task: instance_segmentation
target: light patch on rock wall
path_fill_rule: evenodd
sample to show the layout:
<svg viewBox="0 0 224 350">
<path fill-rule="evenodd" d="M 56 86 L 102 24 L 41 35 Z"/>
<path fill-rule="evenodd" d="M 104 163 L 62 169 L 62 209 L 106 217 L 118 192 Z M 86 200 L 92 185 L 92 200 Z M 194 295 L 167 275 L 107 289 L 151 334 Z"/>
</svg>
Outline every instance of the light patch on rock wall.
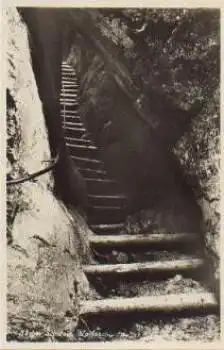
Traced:
<svg viewBox="0 0 224 350">
<path fill-rule="evenodd" d="M 9 240 L 7 257 L 8 273 L 7 305 L 8 311 L 8 340 L 30 341 L 69 340 L 78 319 L 79 303 L 88 293 L 88 283 L 81 269 L 81 265 L 89 261 L 89 252 L 87 236 L 90 232 L 84 220 L 78 213 L 69 211 L 53 194 L 54 180 L 50 172 L 31 181 L 18 185 L 8 187 L 8 222 Z M 37 171 L 47 166 L 47 161 L 51 158 L 46 128 L 40 100 L 31 64 L 30 51 L 28 41 L 28 31 L 15 8 L 9 8 L 7 12 L 8 31 L 7 44 L 7 66 L 8 70 L 7 93 L 7 180 L 18 178 Z"/>
</svg>

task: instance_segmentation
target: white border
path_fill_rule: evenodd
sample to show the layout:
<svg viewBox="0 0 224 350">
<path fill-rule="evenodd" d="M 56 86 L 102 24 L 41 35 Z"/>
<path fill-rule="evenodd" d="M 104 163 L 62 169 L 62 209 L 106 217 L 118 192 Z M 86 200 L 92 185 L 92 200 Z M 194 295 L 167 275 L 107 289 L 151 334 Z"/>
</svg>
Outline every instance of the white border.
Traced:
<svg viewBox="0 0 224 350">
<path fill-rule="evenodd" d="M 0 136 L 0 193 L 1 197 L 0 214 L 0 305 L 0 348 L 7 349 L 150 349 L 198 349 L 213 350 L 224 349 L 223 328 L 222 325 L 221 342 L 215 343 L 189 342 L 171 342 L 149 343 L 144 343 L 129 341 L 104 342 L 88 343 L 5 343 L 6 324 L 6 249 L 5 198 L 5 135 L 6 131 L 5 124 L 5 119 L 1 116 L 0 121 L 1 138 Z M 56 0 L 47 2 L 43 0 L 36 1 L 16 1 L 2 0 L 1 7 L 1 24 L 0 47 L 2 48 L 0 57 L 1 75 L 2 78 L 1 83 L 0 106 L 2 106 L 2 116 L 5 116 L 5 87 L 4 83 L 5 73 L 5 51 L 4 49 L 6 41 L 6 23 L 4 13 L 4 8 L 8 6 L 26 6 L 61 7 L 143 7 L 160 8 L 164 7 L 169 8 L 196 8 L 200 7 L 213 8 L 221 8 L 221 23 L 224 23 L 223 6 L 221 1 L 214 1 L 208 0 L 204 1 L 192 0 L 185 1 L 181 0 L 157 1 L 154 0 L 148 1 L 143 0 L 139 1 L 127 0 L 85 1 L 67 1 L 64 2 Z M 222 59 L 221 60 L 221 103 L 220 101 L 221 116 L 223 111 L 224 93 L 222 87 L 223 78 Z M 220 235 L 221 267 L 221 276 L 223 276 L 223 268 L 224 244 L 222 235 Z M 224 183 L 222 174 L 224 161 L 222 156 L 221 163 L 221 193 L 223 193 Z M 224 279 L 221 277 L 221 296 L 224 289 Z M 224 306 L 222 302 L 221 313 L 221 319 L 224 319 Z M 223 42 L 224 34 L 224 30 L 222 25 L 221 30 L 221 43 Z M 224 127 L 224 121 L 221 117 L 221 135 Z M 221 216 L 221 232 L 223 232 L 224 226 L 223 219 Z M 221 44 L 221 57 L 224 57 L 224 50 Z M 221 196 L 221 213 L 223 206 L 223 196 Z M 223 152 L 223 139 L 221 139 L 221 149 Z"/>
</svg>

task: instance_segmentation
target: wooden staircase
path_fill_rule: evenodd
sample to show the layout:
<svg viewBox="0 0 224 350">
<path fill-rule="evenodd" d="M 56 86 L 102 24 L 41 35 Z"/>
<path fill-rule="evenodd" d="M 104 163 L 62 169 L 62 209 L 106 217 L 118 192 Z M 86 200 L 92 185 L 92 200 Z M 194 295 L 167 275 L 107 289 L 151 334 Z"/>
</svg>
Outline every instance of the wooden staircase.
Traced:
<svg viewBox="0 0 224 350">
<path fill-rule="evenodd" d="M 160 320 L 172 323 L 174 318 L 182 319 L 188 317 L 193 321 L 196 316 L 218 315 L 219 310 L 218 305 L 213 293 L 209 291 L 204 282 L 206 278 L 206 266 L 197 234 L 191 233 L 174 233 L 146 232 L 136 235 L 125 234 L 124 226 L 126 198 L 115 181 L 109 177 L 101 159 L 101 151 L 94 145 L 78 112 L 78 82 L 74 70 L 63 61 L 62 66 L 61 113 L 67 146 L 74 161 L 86 180 L 88 191 L 88 209 L 87 213 L 89 226 L 95 234 L 90 237 L 90 242 L 95 259 L 95 263 L 84 267 L 84 271 L 93 289 L 93 295 L 87 300 L 82 303 L 80 313 L 80 324 L 75 336 L 78 341 L 99 340 L 105 340 L 104 335 L 107 328 L 114 336 L 110 339 L 118 339 L 120 330 L 129 327 L 143 320 L 147 320 L 144 327 Z M 81 336 L 79 330 L 86 327 L 89 333 L 95 329 L 100 330 L 97 336 L 91 338 Z M 136 335 L 136 339 L 142 338 Z"/>
</svg>

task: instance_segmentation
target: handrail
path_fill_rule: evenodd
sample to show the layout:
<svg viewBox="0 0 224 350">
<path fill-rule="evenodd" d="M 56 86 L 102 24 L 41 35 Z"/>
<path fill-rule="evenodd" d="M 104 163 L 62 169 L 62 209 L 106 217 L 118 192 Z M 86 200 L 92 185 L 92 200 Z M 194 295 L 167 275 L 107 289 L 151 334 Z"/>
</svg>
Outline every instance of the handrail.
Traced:
<svg viewBox="0 0 224 350">
<path fill-rule="evenodd" d="M 48 161 L 53 163 L 49 165 L 49 166 L 34 173 L 27 176 L 25 176 L 21 178 L 13 180 L 6 181 L 6 185 L 8 186 L 20 184 L 26 182 L 42 175 L 48 172 L 53 169 L 56 165 L 59 159 L 59 152 L 58 152 L 55 157 Z"/>
</svg>

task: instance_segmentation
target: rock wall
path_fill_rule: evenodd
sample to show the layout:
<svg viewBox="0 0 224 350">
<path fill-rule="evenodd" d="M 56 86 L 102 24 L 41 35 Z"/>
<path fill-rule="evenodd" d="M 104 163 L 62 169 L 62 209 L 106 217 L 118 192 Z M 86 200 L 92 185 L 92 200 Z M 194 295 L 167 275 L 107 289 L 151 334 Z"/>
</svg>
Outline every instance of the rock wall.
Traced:
<svg viewBox="0 0 224 350">
<path fill-rule="evenodd" d="M 83 218 L 74 210 L 68 210 L 63 203 L 54 196 L 54 180 L 51 171 L 30 181 L 7 187 L 8 255 L 7 253 L 8 277 L 7 304 L 8 314 L 8 340 L 29 341 L 42 341 L 69 340 L 78 318 L 80 301 L 88 294 L 88 283 L 82 271 L 81 265 L 89 262 L 88 234 L 91 234 Z M 30 49 L 28 41 L 28 31 L 16 8 L 7 8 L 8 33 L 7 42 L 7 168 L 7 180 L 17 179 L 46 167 L 51 156 L 48 137 L 42 105 L 39 95 L 31 62 Z"/>
<path fill-rule="evenodd" d="M 182 231 L 200 231 L 199 223 L 201 218 L 200 209 L 195 201 L 192 190 L 184 181 L 178 163 L 171 152 L 167 144 L 167 138 L 172 127 L 164 126 L 163 122 L 166 116 L 156 114 L 151 110 L 148 116 L 151 125 L 155 124 L 155 128 L 151 127 L 140 117 L 132 99 L 124 91 L 127 86 L 126 82 L 130 81 L 133 77 L 127 70 L 117 53 L 117 47 L 107 38 L 103 37 L 99 30 L 92 29 L 94 21 L 91 16 L 92 22 L 89 37 L 82 27 L 77 31 L 68 60 L 75 68 L 80 80 L 80 92 L 81 96 L 80 113 L 96 144 L 102 148 L 102 156 L 105 162 L 108 172 L 120 182 L 130 201 L 130 213 L 149 206 L 152 210 L 152 220 L 156 212 L 161 214 L 157 222 L 159 226 L 169 230 Z M 167 111 L 175 111 L 175 117 L 178 117 L 178 109 L 168 105 Z M 102 50 L 94 43 L 94 39 L 101 44 Z M 87 31 L 89 27 L 89 21 L 88 26 L 84 26 Z M 80 20 L 75 18 L 75 24 Z M 120 86 L 126 84 L 124 89 Z"/>
<path fill-rule="evenodd" d="M 96 140 L 105 138 L 110 145 L 104 143 L 106 160 L 111 159 L 111 168 L 118 163 L 117 172 L 124 168 L 126 184 L 128 177 L 143 185 L 143 192 L 148 186 L 152 201 L 147 201 L 149 207 L 153 208 L 153 213 L 160 213 L 165 204 L 166 217 L 170 217 L 170 208 L 174 206 L 173 217 L 180 217 L 178 225 L 171 225 L 160 218 L 160 223 L 172 229 L 190 229 L 188 225 L 181 225 L 185 220 L 199 223 L 190 228 L 203 231 L 208 255 L 211 259 L 214 274 L 218 282 L 219 268 L 219 183 L 219 120 L 220 20 L 220 12 L 216 9 L 128 9 L 121 10 L 103 9 L 98 11 L 91 9 L 88 14 L 96 27 L 94 35 L 98 34 L 98 51 L 91 46 L 92 27 L 87 25 L 86 30 L 91 27 L 88 40 L 84 32 L 74 38 L 74 45 L 70 55 L 71 63 L 76 67 L 81 82 L 83 103 L 81 112 L 93 134 L 98 135 Z M 147 116 L 150 124 L 155 126 L 154 131 L 145 130 L 138 117 L 130 99 L 121 87 L 124 80 L 128 88 L 128 81 L 133 81 L 141 93 L 136 101 Z M 121 68 L 123 64 L 126 68 L 125 73 Z M 155 214 L 148 213 L 150 219 Z M 138 193 L 141 187 L 135 186 Z M 135 185 L 131 182 L 130 187 Z"/>
<path fill-rule="evenodd" d="M 205 243 L 207 254 L 212 264 L 213 272 L 218 283 L 220 276 L 220 188 L 220 129 L 219 106 L 219 88 L 217 88 L 206 105 L 190 125 L 190 130 L 184 134 L 175 147 L 174 152 L 178 158 L 188 181 L 194 189 L 196 198 L 202 210 L 203 216 L 203 222 L 202 226 L 204 233 Z"/>
</svg>

